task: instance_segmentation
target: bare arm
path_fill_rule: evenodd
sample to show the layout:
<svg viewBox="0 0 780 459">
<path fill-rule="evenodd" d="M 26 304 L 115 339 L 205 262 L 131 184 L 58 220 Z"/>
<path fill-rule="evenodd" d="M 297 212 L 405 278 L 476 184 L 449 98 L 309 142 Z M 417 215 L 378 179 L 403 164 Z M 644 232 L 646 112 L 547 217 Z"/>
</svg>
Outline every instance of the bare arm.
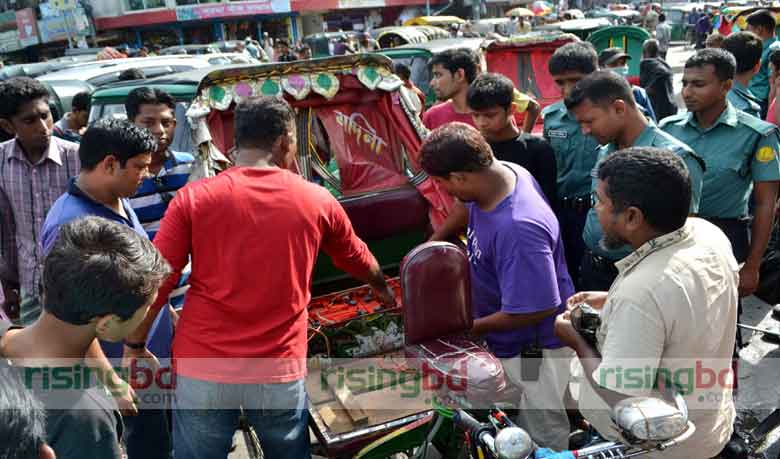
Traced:
<svg viewBox="0 0 780 459">
<path fill-rule="evenodd" d="M 455 200 L 452 208 L 446 219 L 438 229 L 432 235 L 429 240 L 432 241 L 444 241 L 454 236 L 468 225 L 468 221 L 469 215 L 468 210 L 464 204 L 458 200 Z"/>
<path fill-rule="evenodd" d="M 481 336 L 487 333 L 513 330 L 524 327 L 535 325 L 556 312 L 557 308 L 550 308 L 550 309 L 533 313 L 525 314 L 513 314 L 500 311 L 475 320 L 472 329 L 470 333 L 475 336 Z"/>
<path fill-rule="evenodd" d="M 524 122 L 523 131 L 527 133 L 531 133 L 539 116 L 541 112 L 541 106 L 537 101 L 533 99 L 529 101 Z"/>
<path fill-rule="evenodd" d="M 759 279 L 759 270 L 770 236 L 774 217 L 775 205 L 777 199 L 778 185 L 777 180 L 767 182 L 755 182 L 754 187 L 754 196 L 755 200 L 754 217 L 752 224 L 750 249 L 744 265 L 740 271 L 740 296 L 746 296 L 753 294 L 758 287 Z"/>
</svg>

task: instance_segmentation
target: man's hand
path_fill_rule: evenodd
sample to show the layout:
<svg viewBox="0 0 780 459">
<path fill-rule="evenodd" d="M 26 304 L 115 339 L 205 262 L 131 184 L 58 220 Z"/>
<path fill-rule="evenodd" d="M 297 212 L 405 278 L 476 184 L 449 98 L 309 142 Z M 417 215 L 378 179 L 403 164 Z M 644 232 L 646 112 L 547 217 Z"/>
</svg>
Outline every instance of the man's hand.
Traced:
<svg viewBox="0 0 780 459">
<path fill-rule="evenodd" d="M 131 386 L 134 383 L 132 371 L 135 368 L 145 368 L 150 369 L 153 375 L 158 373 L 160 367 L 160 363 L 156 356 L 147 349 L 149 348 L 135 349 L 125 346 L 124 347 L 122 362 L 122 367 L 131 370 L 129 377 Z"/>
<path fill-rule="evenodd" d="M 138 409 L 136 405 L 137 397 L 134 390 L 130 384 L 119 377 L 115 373 L 108 389 L 117 404 L 119 410 L 123 416 L 136 416 L 138 413 Z"/>
<path fill-rule="evenodd" d="M 566 311 L 556 317 L 554 328 L 555 335 L 566 345 L 576 350 L 580 345 L 583 339 L 579 333 L 574 327 L 570 320 L 570 312 Z"/>
<path fill-rule="evenodd" d="M 8 317 L 12 319 L 18 318 L 19 314 L 19 308 L 21 300 L 19 292 L 19 285 L 15 283 L 3 281 L 2 284 L 4 300 L 2 307 Z"/>
<path fill-rule="evenodd" d="M 739 293 L 740 297 L 744 297 L 752 295 L 758 287 L 760 278 L 759 271 L 759 266 L 750 265 L 746 263 L 740 270 L 739 279 Z"/>
<path fill-rule="evenodd" d="M 382 286 L 372 286 L 372 289 L 380 303 L 384 308 L 395 308 L 397 305 L 395 294 L 391 287 L 385 282 Z"/>
<path fill-rule="evenodd" d="M 585 291 L 583 292 L 579 292 L 571 296 L 567 301 L 567 310 L 571 310 L 576 306 L 582 303 L 586 303 L 593 308 L 598 310 L 602 309 L 607 298 L 607 292 L 599 291 Z"/>
</svg>

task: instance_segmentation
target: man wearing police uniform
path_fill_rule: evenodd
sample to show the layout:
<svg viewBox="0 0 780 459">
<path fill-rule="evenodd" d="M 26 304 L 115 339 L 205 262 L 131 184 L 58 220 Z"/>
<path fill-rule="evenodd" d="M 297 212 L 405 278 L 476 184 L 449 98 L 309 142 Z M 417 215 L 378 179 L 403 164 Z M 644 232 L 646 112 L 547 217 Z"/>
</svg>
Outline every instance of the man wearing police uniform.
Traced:
<svg viewBox="0 0 780 459">
<path fill-rule="evenodd" d="M 544 137 L 551 145 L 555 153 L 557 169 L 557 193 L 559 197 L 557 209 L 569 273 L 577 286 L 581 261 L 585 248 L 582 236 L 586 218 L 590 205 L 591 174 L 596 162 L 599 144 L 594 137 L 583 134 L 573 113 L 569 112 L 562 100 L 545 108 L 542 112 L 544 119 Z M 576 42 L 567 44 L 557 49 L 548 62 L 550 74 L 565 98 L 577 82 L 598 68 L 598 57 L 596 51 L 589 43 Z"/>
<path fill-rule="evenodd" d="M 735 257 L 743 265 L 740 271 L 740 296 L 747 296 L 754 292 L 759 282 L 759 267 L 769 239 L 780 177 L 780 163 L 777 155 L 780 138 L 775 126 L 735 109 L 726 99 L 735 75 L 736 61 L 730 53 L 719 49 L 705 49 L 692 56 L 685 64 L 682 93 L 688 112 L 666 118 L 661 124 L 662 129 L 694 148 L 704 159 L 706 168 L 699 214 L 721 228 L 731 242 Z M 754 207 L 752 225 L 748 214 L 748 201 L 752 190 L 754 194 Z"/>
<path fill-rule="evenodd" d="M 598 71 L 589 75 L 576 84 L 565 100 L 566 107 L 573 112 L 585 135 L 591 134 L 603 146 L 599 148 L 598 160 L 603 159 L 613 152 L 630 147 L 654 147 L 666 149 L 680 156 L 688 168 L 692 188 L 691 213 L 697 212 L 701 195 L 703 176 L 703 161 L 686 145 L 658 128 L 643 115 L 633 97 L 630 84 L 621 76 L 609 71 Z M 591 209 L 588 214 L 583 234 L 586 250 L 582 261 L 580 286 L 582 290 L 608 291 L 618 273 L 615 264 L 633 251 L 628 244 L 616 249 L 608 248 L 617 246 L 602 228 L 595 210 Z M 596 180 L 592 180 L 592 190 L 595 197 Z"/>
<path fill-rule="evenodd" d="M 749 86 L 751 80 L 759 71 L 763 49 L 762 40 L 752 32 L 742 31 L 730 35 L 724 40 L 722 48 L 730 53 L 735 57 L 737 68 L 732 87 L 727 96 L 728 101 L 737 109 L 761 119 L 761 101 L 750 91 Z"/>
</svg>

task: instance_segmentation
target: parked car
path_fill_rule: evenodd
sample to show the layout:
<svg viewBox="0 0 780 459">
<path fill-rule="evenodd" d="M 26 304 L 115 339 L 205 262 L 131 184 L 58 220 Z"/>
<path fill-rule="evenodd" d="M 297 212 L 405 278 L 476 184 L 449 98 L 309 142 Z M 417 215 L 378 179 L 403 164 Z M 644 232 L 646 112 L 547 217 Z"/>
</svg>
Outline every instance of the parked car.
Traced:
<svg viewBox="0 0 780 459">
<path fill-rule="evenodd" d="M 174 46 L 161 49 L 159 53 L 161 55 L 177 55 L 181 54 L 186 55 L 215 54 L 221 52 L 217 46 L 211 45 L 183 45 L 179 46 Z"/>
<path fill-rule="evenodd" d="M 169 74 L 184 72 L 195 69 L 229 64 L 254 63 L 253 59 L 243 55 L 235 54 L 210 54 L 197 56 L 180 56 L 176 55 L 140 58 L 105 60 L 74 66 L 68 69 L 43 75 L 37 79 L 42 81 L 75 80 L 85 81 L 96 87 L 104 86 L 118 81 L 120 73 L 125 70 L 136 68 L 142 70 L 148 79 Z"/>
</svg>

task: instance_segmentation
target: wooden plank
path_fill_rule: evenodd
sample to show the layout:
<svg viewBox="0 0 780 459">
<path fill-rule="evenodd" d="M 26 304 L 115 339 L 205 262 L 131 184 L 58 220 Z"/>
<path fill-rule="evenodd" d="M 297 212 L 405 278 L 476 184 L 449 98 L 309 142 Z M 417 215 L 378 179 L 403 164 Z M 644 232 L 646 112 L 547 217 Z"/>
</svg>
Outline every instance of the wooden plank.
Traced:
<svg viewBox="0 0 780 459">
<path fill-rule="evenodd" d="M 347 412 L 352 421 L 355 426 L 364 426 L 368 424 L 368 416 L 364 411 L 356 398 L 346 385 L 339 385 L 337 375 L 329 375 L 327 379 L 328 385 L 333 392 L 336 398 Z"/>
<path fill-rule="evenodd" d="M 322 406 L 318 411 L 319 414 L 324 423 L 330 428 L 334 423 L 336 421 L 337 417 L 336 413 L 328 406 Z"/>
</svg>

